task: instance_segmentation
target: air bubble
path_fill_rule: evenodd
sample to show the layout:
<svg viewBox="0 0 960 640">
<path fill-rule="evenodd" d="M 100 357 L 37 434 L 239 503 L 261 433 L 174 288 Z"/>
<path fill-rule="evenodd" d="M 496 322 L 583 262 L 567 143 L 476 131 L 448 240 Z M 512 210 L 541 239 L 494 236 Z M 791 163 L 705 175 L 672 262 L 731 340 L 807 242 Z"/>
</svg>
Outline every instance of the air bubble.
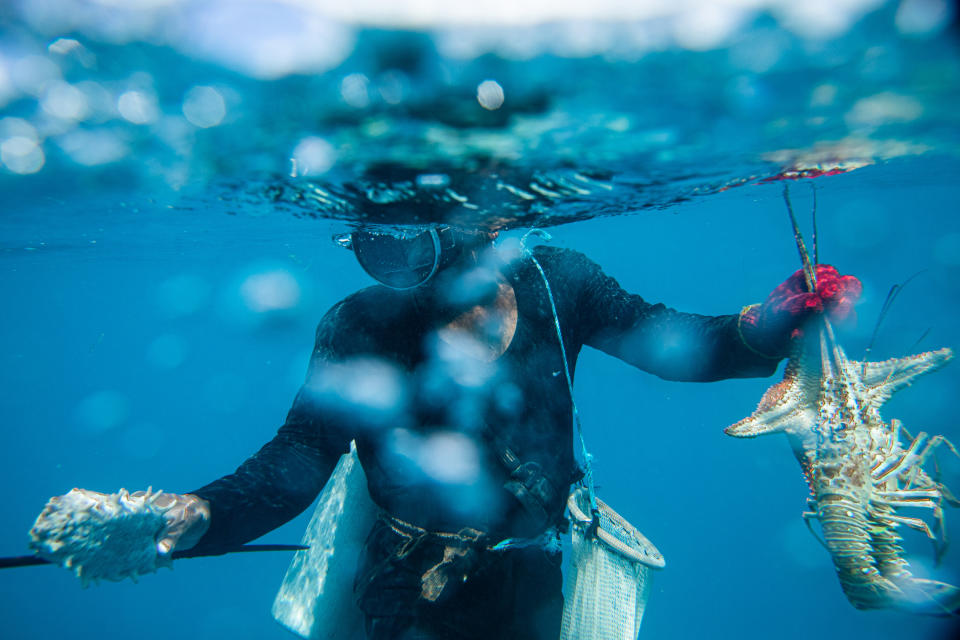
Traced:
<svg viewBox="0 0 960 640">
<path fill-rule="evenodd" d="M 479 103 L 484 109 L 491 110 L 499 109 L 503 105 L 505 97 L 503 89 L 500 84 L 493 80 L 484 80 L 477 88 L 477 99 Z"/>
<path fill-rule="evenodd" d="M 222 94 L 216 88 L 208 86 L 195 86 L 188 91 L 183 102 L 182 111 L 187 120 L 192 124 L 200 128 L 210 128 L 221 124 L 226 114 L 226 104 Z"/>
</svg>

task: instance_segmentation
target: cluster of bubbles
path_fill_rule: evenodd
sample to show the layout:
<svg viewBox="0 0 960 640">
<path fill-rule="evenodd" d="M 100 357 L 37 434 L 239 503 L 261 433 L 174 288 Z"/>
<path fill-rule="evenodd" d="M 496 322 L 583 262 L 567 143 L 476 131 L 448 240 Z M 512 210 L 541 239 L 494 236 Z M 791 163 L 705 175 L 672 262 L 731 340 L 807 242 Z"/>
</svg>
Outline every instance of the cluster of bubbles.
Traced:
<svg viewBox="0 0 960 640">
<path fill-rule="evenodd" d="M 749 163 L 762 151 L 792 148 L 816 139 L 842 141 L 824 154 L 827 161 L 863 151 L 873 159 L 883 153 L 860 143 L 880 130 L 930 120 L 929 132 L 954 118 L 942 90 L 914 71 L 896 42 L 923 43 L 941 34 L 957 16 L 947 0 L 809 0 L 696 0 L 635 3 L 517 2 L 389 4 L 372 0 L 350 3 L 267 0 L 247 3 L 152 0 L 18 0 L 11 5 L 0 39 L 0 176 L 71 172 L 138 179 L 178 189 L 227 177 L 248 184 L 257 176 L 269 175 L 271 192 L 285 189 L 279 179 L 322 180 L 320 186 L 291 189 L 290 200 L 331 217 L 405 199 L 386 167 L 416 167 L 423 176 L 473 173 L 483 167 L 593 170 L 610 167 L 645 178 L 666 167 L 665 174 L 628 187 L 648 190 L 653 183 L 674 185 L 695 168 L 737 157 L 744 163 L 731 176 L 759 175 Z M 555 200 L 579 202 L 581 193 L 561 194 L 535 177 L 518 183 L 506 178 L 467 194 L 454 185 L 414 184 L 413 208 L 424 209 L 416 198 L 472 199 L 453 208 L 503 209 L 502 195 L 535 215 L 557 209 Z M 790 87 L 779 72 L 821 68 L 837 71 L 832 81 L 810 82 L 815 72 Z M 691 196 L 674 191 L 664 197 L 631 191 L 628 201 L 665 205 Z M 944 88 L 960 73 L 956 64 L 941 63 Z M 734 177 L 723 175 L 692 190 L 725 188 Z M 657 58 L 663 54 L 685 56 L 689 64 Z M 262 194 L 250 198 L 258 206 L 273 203 Z M 536 74 L 525 63 L 537 58 Z"/>
<path fill-rule="evenodd" d="M 182 96 L 177 114 L 165 111 L 160 104 L 155 87 L 156 79 L 147 71 L 135 71 L 124 77 L 106 78 L 94 72 L 99 58 L 74 38 L 59 38 L 48 44 L 46 53 L 28 52 L 21 55 L 0 49 L 0 107 L 5 104 L 22 112 L 23 116 L 0 117 L 0 158 L 5 169 L 16 174 L 31 174 L 41 171 L 52 148 L 63 154 L 75 165 L 93 167 L 114 163 L 130 155 L 143 137 L 163 141 L 173 153 L 188 152 L 193 143 L 192 136 L 195 131 L 219 126 L 228 116 L 228 102 L 237 102 L 237 95 L 228 87 L 193 85 Z M 36 104 L 33 112 L 27 105 Z"/>
<path fill-rule="evenodd" d="M 488 342 L 497 339 L 503 318 L 491 317 L 487 325 L 468 330 L 443 327 L 427 334 L 420 349 L 425 358 L 411 371 L 391 360 L 370 355 L 314 364 L 305 387 L 306 397 L 329 418 L 371 433 L 388 476 L 405 486 L 430 487 L 432 496 L 441 501 L 445 508 L 461 514 L 488 509 L 498 494 L 483 440 L 487 423 L 508 424 L 520 414 L 522 406 L 521 392 L 510 383 L 505 361 L 490 358 Z M 487 297 L 496 278 L 494 270 L 519 254 L 509 249 L 487 253 L 476 266 L 439 285 L 436 294 L 449 301 L 456 300 L 460 308 L 470 308 L 472 300 Z"/>
</svg>

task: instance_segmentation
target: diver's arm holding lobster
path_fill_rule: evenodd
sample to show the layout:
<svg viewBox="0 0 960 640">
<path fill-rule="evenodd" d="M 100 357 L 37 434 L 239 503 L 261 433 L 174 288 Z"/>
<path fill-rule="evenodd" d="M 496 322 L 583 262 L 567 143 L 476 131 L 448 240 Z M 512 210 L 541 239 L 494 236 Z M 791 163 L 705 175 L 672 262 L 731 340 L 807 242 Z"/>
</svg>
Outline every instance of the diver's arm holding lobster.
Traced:
<svg viewBox="0 0 960 640">
<path fill-rule="evenodd" d="M 580 254 L 575 254 L 569 261 L 575 270 L 566 272 L 567 277 L 579 279 L 581 299 L 578 303 L 582 342 L 665 379 L 683 381 L 709 381 L 745 377 L 765 377 L 773 374 L 781 360 L 787 355 L 790 338 L 815 314 L 827 312 L 834 321 L 852 317 L 852 306 L 860 292 L 860 282 L 852 276 L 840 276 L 832 266 L 818 265 L 817 292 L 807 293 L 801 270 L 794 274 L 772 292 L 765 303 L 746 307 L 738 314 L 711 316 L 680 312 L 661 304 L 650 304 L 637 295 L 626 292 L 615 279 L 603 273 L 599 266 Z"/>
</svg>

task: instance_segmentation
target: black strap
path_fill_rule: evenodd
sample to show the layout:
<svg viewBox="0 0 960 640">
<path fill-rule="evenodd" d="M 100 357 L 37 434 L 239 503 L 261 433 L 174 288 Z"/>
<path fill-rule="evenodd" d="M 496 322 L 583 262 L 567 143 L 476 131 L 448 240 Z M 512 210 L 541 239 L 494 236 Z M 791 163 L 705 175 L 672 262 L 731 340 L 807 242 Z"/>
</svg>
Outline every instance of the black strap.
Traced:
<svg viewBox="0 0 960 640">
<path fill-rule="evenodd" d="M 251 544 L 238 547 L 197 551 L 193 550 L 173 551 L 172 558 L 178 559 L 224 555 L 230 553 L 276 551 L 296 551 L 310 548 L 303 545 L 266 544 L 259 545 Z M 25 555 L 27 556 L 0 557 L 0 569 L 56 564 L 37 555 Z"/>
<path fill-rule="evenodd" d="M 539 463 L 532 461 L 524 462 L 509 445 L 495 442 L 499 460 L 508 473 L 508 478 L 502 486 L 517 499 L 534 522 L 544 530 L 559 524 L 551 508 L 563 498 L 558 488 Z"/>
</svg>

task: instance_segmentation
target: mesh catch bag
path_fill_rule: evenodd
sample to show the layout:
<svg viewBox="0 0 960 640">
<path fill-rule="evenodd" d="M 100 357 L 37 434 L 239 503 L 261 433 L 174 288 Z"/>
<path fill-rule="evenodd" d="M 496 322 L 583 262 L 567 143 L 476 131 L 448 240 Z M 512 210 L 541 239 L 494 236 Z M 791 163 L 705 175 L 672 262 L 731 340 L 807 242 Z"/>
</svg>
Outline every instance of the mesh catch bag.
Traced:
<svg viewBox="0 0 960 640">
<path fill-rule="evenodd" d="M 353 580 L 361 548 L 376 516 L 376 508 L 369 496 L 365 475 L 357 457 L 355 447 L 351 443 L 351 452 L 342 456 L 321 494 L 302 541 L 309 549 L 298 551 L 292 561 L 274 601 L 272 612 L 277 621 L 301 637 L 316 640 L 351 640 L 362 635 L 363 616 L 353 599 Z"/>
<path fill-rule="evenodd" d="M 564 590 L 565 594 L 561 640 L 636 640 L 650 589 L 652 569 L 664 568 L 664 558 L 649 540 L 601 500 L 597 500 L 600 515 L 598 528 L 595 537 L 587 534 L 591 521 L 589 491 L 581 486 L 570 495 L 567 505 L 571 515 L 572 545 L 571 566 L 566 575 Z"/>
</svg>

